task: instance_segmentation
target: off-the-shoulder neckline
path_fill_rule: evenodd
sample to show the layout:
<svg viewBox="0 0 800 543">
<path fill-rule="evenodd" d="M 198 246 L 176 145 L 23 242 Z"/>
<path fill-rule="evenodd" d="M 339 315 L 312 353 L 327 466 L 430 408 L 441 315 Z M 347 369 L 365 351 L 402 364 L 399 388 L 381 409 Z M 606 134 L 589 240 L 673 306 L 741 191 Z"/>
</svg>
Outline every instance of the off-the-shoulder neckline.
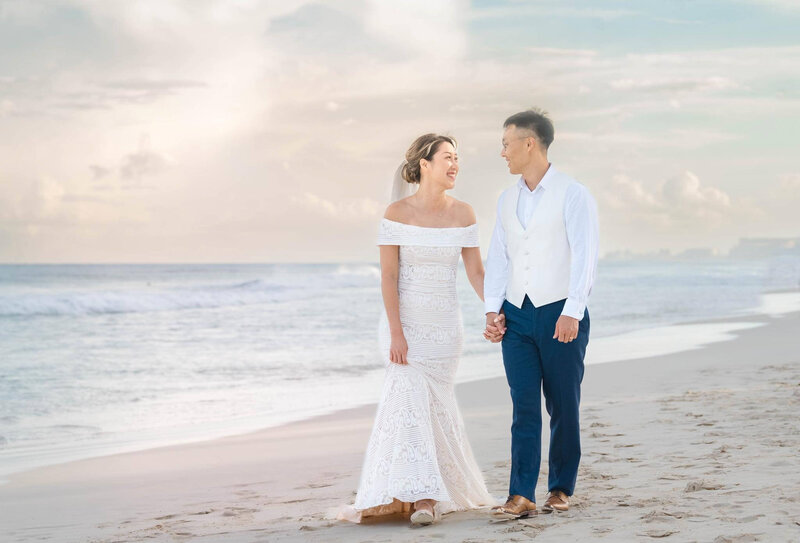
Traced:
<svg viewBox="0 0 800 543">
<path fill-rule="evenodd" d="M 391 220 L 386 218 L 384 218 L 381 220 L 409 227 L 426 229 L 441 230 L 461 230 L 477 226 L 477 223 L 462 227 L 433 227 L 414 225 Z"/>
</svg>

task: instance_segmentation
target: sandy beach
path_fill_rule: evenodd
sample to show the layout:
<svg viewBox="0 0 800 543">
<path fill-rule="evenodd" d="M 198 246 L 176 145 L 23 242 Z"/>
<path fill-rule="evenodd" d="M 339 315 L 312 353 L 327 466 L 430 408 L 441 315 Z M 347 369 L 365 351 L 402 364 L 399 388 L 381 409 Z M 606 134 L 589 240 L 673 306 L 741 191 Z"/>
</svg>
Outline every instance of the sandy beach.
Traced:
<svg viewBox="0 0 800 543">
<path fill-rule="evenodd" d="M 588 366 L 583 387 L 582 416 L 583 458 L 571 511 L 516 521 L 494 521 L 485 510 L 449 514 L 433 527 L 413 528 L 400 518 L 359 526 L 326 518 L 333 509 L 352 501 L 375 406 L 367 406 L 259 432 L 198 443 L 102 457 L 46 467 L 12 475 L 0 489 L 0 539 L 4 542 L 48 541 L 65 542 L 192 541 L 210 542 L 349 541 L 567 541 L 594 539 L 610 541 L 646 541 L 651 540 L 727 542 L 800 541 L 800 341 L 800 312 L 777 317 L 749 316 L 721 321 L 759 324 L 736 332 L 735 339 L 675 354 Z M 494 379 L 458 385 L 457 391 L 473 448 L 492 494 L 504 499 L 509 467 L 510 400 L 504 379 Z M 547 469 L 546 448 L 537 500 L 543 502 Z M 499 351 L 486 364 L 501 364 Z"/>
</svg>

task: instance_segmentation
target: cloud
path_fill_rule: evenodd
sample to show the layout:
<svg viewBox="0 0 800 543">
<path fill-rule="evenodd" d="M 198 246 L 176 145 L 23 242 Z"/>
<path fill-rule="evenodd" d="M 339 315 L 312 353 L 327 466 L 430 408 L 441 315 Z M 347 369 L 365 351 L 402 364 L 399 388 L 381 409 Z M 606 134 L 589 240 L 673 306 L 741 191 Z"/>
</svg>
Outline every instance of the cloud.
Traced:
<svg viewBox="0 0 800 543">
<path fill-rule="evenodd" d="M 118 206 L 123 204 L 113 201 L 111 199 L 89 194 L 64 194 L 61 199 L 61 203 L 95 203 Z"/>
<path fill-rule="evenodd" d="M 533 55 L 566 58 L 574 58 L 578 59 L 588 57 L 598 57 L 598 52 L 594 50 L 586 49 L 552 48 L 554 47 L 529 47 L 525 49 Z"/>
<path fill-rule="evenodd" d="M 376 201 L 366 198 L 351 198 L 336 202 L 325 199 L 308 192 L 306 192 L 299 196 L 291 196 L 289 201 L 313 214 L 343 222 L 356 222 L 366 219 L 376 219 L 383 211 L 385 206 Z"/>
<path fill-rule="evenodd" d="M 7 116 L 13 114 L 16 108 L 15 104 L 12 100 L 6 99 L 2 99 L 0 102 L 0 119 Z"/>
<path fill-rule="evenodd" d="M 800 4 L 795 0 L 738 0 L 741 2 L 763 7 L 765 7 L 783 11 L 795 12 L 800 11 Z"/>
<path fill-rule="evenodd" d="M 708 247 L 726 251 L 741 237 L 785 235 L 790 224 L 800 227 L 796 217 L 790 217 L 779 201 L 773 198 L 734 197 L 722 188 L 702 182 L 698 175 L 690 171 L 685 171 L 661 181 L 645 177 L 636 177 L 626 174 L 615 174 L 609 182 L 595 186 L 600 214 L 602 251 L 626 249 L 642 252 L 652 252 L 659 249 L 678 251 L 694 247 Z"/>
<path fill-rule="evenodd" d="M 737 88 L 739 85 L 730 79 L 723 77 L 705 77 L 703 78 L 678 78 L 654 80 L 637 80 L 628 78 L 611 81 L 610 86 L 615 89 L 620 90 L 631 90 L 645 92 L 698 92 L 728 90 Z"/>
<path fill-rule="evenodd" d="M 652 18 L 654 21 L 663 22 L 668 24 L 681 25 L 698 25 L 703 23 L 699 20 L 679 19 L 675 18 L 657 17 Z"/>
<path fill-rule="evenodd" d="M 440 65 L 463 57 L 467 50 L 468 42 L 465 14 L 469 12 L 469 6 L 467 0 L 406 0 L 402 2 L 388 2 L 384 0 L 368 0 L 365 16 L 365 28 L 376 40 L 389 42 L 395 46 L 424 58 L 429 61 L 433 59 Z"/>
<path fill-rule="evenodd" d="M 165 157 L 152 151 L 143 150 L 127 155 L 123 160 L 120 170 L 120 174 L 123 179 L 130 180 L 139 180 L 143 177 L 157 174 L 163 171 L 167 166 L 169 162 Z"/>
<path fill-rule="evenodd" d="M 620 174 L 613 176 L 611 186 L 603 192 L 603 200 L 607 207 L 630 218 L 634 222 L 643 222 L 664 227 L 681 223 L 690 223 L 699 225 L 704 221 L 712 221 L 719 222 L 732 208 L 730 196 L 720 189 L 703 185 L 697 175 L 689 171 L 685 171 L 650 189 L 641 182 Z"/>
<path fill-rule="evenodd" d="M 124 157 L 119 172 L 122 179 L 133 181 L 138 183 L 145 177 L 157 175 L 166 170 L 168 166 L 175 163 L 174 159 L 168 156 L 154 151 L 149 148 L 149 138 L 143 137 L 139 150 Z"/>
<path fill-rule="evenodd" d="M 60 109 L 77 110 L 110 109 L 119 105 L 144 105 L 153 103 L 162 98 L 177 95 L 181 92 L 209 88 L 206 83 L 198 81 L 165 80 L 153 79 L 132 79 L 128 80 L 117 80 L 94 82 L 85 81 L 80 84 L 79 90 L 67 90 L 57 91 L 52 94 L 52 105 Z"/>
<path fill-rule="evenodd" d="M 170 94 L 182 89 L 208 87 L 207 83 L 200 81 L 185 80 L 165 79 L 128 79 L 101 83 L 100 86 L 111 89 L 117 89 L 142 93 L 155 94 Z"/>
<path fill-rule="evenodd" d="M 472 9 L 470 18 L 479 20 L 488 19 L 499 19 L 538 16 L 591 19 L 597 19 L 607 21 L 639 15 L 638 11 L 619 9 L 585 8 L 560 7 L 556 5 L 523 5 L 518 4 L 511 6 L 502 6 Z"/>
<path fill-rule="evenodd" d="M 111 169 L 96 165 L 90 165 L 89 167 L 92 173 L 93 179 L 98 180 L 102 179 L 108 176 L 112 171 Z"/>
<path fill-rule="evenodd" d="M 397 58 L 396 52 L 376 41 L 366 30 L 362 14 L 349 10 L 347 6 L 342 4 L 336 7 L 317 3 L 311 3 L 301 6 L 292 12 L 270 19 L 266 34 L 266 38 L 273 49 L 293 58 L 323 54 L 335 61 L 336 65 L 345 64 L 348 58 L 363 57 Z M 292 53 L 287 55 L 287 48 Z"/>
<path fill-rule="evenodd" d="M 663 199 L 666 205 L 679 213 L 687 213 L 691 216 L 700 217 L 705 217 L 723 212 L 730 208 L 731 200 L 727 194 L 718 188 L 707 186 L 702 186 L 698 177 L 693 172 L 685 171 L 679 175 L 667 180 L 661 188 Z"/>
<path fill-rule="evenodd" d="M 27 0 L 3 0 L 0 4 L 0 21 L 8 20 L 12 21 L 16 24 L 29 24 L 37 22 L 49 7 L 38 2 L 31 2 Z"/>
<path fill-rule="evenodd" d="M 626 175 L 614 175 L 612 182 L 612 192 L 607 193 L 608 201 L 612 203 L 615 208 L 621 209 L 630 205 L 634 205 L 634 210 L 639 209 L 646 211 L 654 211 L 662 209 L 663 205 L 660 201 L 659 197 L 653 192 L 646 189 L 641 182 L 633 180 Z"/>
<path fill-rule="evenodd" d="M 779 177 L 779 183 L 777 189 L 774 193 L 775 196 L 783 201 L 787 201 L 794 202 L 796 204 L 800 203 L 800 173 L 796 174 L 784 174 Z"/>
<path fill-rule="evenodd" d="M 17 212 L 19 217 L 34 217 L 40 221 L 48 219 L 57 215 L 60 206 L 61 200 L 65 192 L 63 185 L 54 179 L 50 178 L 43 178 L 35 180 L 30 186 L 30 189 L 17 200 Z"/>
</svg>

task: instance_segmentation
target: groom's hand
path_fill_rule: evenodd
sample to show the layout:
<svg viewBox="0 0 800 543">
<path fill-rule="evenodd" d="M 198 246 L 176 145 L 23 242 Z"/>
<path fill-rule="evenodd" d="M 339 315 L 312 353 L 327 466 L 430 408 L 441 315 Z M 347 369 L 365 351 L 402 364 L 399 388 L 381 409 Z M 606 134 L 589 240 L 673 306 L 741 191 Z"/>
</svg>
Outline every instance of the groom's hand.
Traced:
<svg viewBox="0 0 800 543">
<path fill-rule="evenodd" d="M 492 312 L 486 314 L 486 328 L 484 332 L 484 338 L 494 343 L 496 343 L 501 341 L 506 330 L 505 319 L 505 315 L 502 313 L 496 313 Z"/>
<path fill-rule="evenodd" d="M 576 319 L 562 314 L 557 321 L 554 334 L 553 339 L 558 339 L 559 342 L 566 343 L 570 342 L 577 338 L 579 329 L 579 321 Z"/>
</svg>

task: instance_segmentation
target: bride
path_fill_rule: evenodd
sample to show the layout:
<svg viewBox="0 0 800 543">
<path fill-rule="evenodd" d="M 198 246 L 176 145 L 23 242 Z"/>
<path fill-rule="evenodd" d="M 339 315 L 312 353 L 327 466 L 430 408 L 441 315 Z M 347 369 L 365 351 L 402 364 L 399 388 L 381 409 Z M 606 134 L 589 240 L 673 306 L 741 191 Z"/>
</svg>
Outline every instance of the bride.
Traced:
<svg viewBox="0 0 800 543">
<path fill-rule="evenodd" d="M 459 255 L 463 258 L 468 279 L 482 300 L 484 271 L 480 253 L 475 213 L 470 206 L 447 195 L 446 191 L 454 187 L 459 168 L 455 140 L 448 136 L 425 134 L 414 141 L 395 177 L 393 200 L 380 224 L 379 239 L 384 310 L 379 329 L 379 343 L 386 367 L 386 375 L 381 398 L 366 453 L 355 503 L 340 514 L 340 518 L 359 523 L 364 517 L 411 512 L 410 521 L 415 524 L 430 524 L 441 514 L 493 504 L 469 444 L 454 393 L 454 381 L 462 346 L 462 325 L 456 290 L 456 277 Z"/>
</svg>

